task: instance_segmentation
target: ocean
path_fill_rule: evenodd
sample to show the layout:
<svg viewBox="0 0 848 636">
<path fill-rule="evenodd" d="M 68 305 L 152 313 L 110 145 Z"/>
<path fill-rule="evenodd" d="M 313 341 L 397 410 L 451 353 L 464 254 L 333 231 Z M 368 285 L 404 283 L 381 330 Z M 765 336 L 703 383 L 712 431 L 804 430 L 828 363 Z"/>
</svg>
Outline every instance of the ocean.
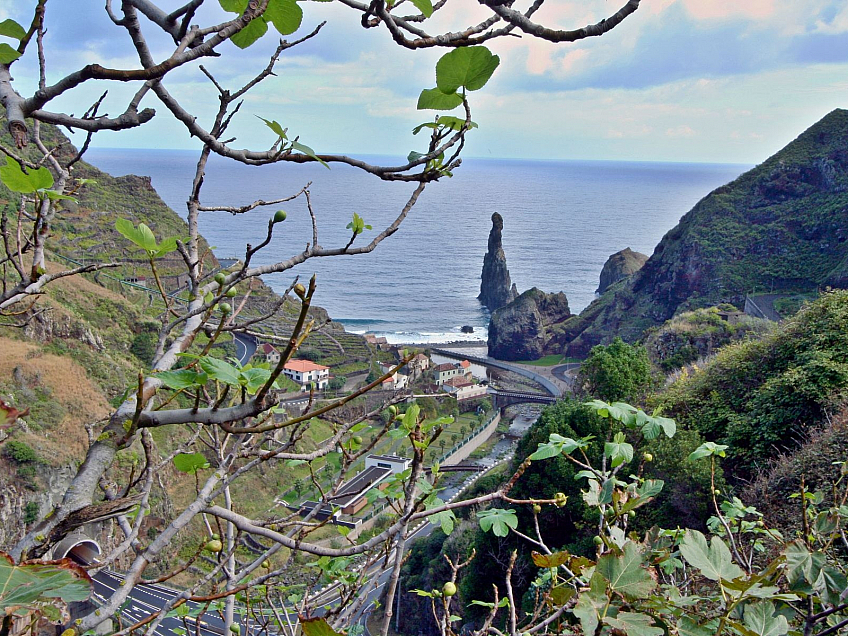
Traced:
<svg viewBox="0 0 848 636">
<path fill-rule="evenodd" d="M 658 242 L 699 199 L 749 168 L 743 165 L 580 161 L 535 161 L 466 158 L 454 176 L 429 185 L 398 232 L 367 255 L 310 260 L 291 270 L 264 278 L 275 289 L 284 290 L 296 275 L 306 279 L 317 273 L 316 302 L 350 331 L 383 335 L 391 342 L 441 343 L 458 340 L 485 340 L 489 314 L 476 299 L 493 211 L 504 217 L 503 243 L 510 275 L 520 292 L 535 286 L 547 292 L 566 292 L 572 312 L 579 312 L 594 299 L 601 267 L 611 254 L 627 247 L 650 255 Z M 351 235 L 345 227 L 356 212 L 374 229 L 360 235 L 353 246 L 363 244 L 394 219 L 414 188 L 411 184 L 387 183 L 347 166 L 335 165 L 329 170 L 319 165 L 246 166 L 214 157 L 208 167 L 202 194 L 202 204 L 233 206 L 292 195 L 309 183 L 319 230 L 319 244 L 325 247 L 344 246 Z M 243 257 L 246 243 L 256 244 L 264 240 L 268 220 L 278 208 L 288 212 L 287 220 L 277 226 L 272 244 L 254 258 L 254 263 L 272 263 L 300 252 L 311 239 L 310 215 L 303 199 L 235 216 L 225 212 L 202 212 L 199 229 L 219 257 Z M 113 175 L 135 174 L 148 176 L 164 201 L 183 217 L 198 153 L 190 151 L 106 149 L 92 148 L 85 159 Z M 402 163 L 399 158 L 365 157 L 368 161 L 394 165 Z M 475 328 L 472 334 L 460 333 L 464 324 Z"/>
</svg>

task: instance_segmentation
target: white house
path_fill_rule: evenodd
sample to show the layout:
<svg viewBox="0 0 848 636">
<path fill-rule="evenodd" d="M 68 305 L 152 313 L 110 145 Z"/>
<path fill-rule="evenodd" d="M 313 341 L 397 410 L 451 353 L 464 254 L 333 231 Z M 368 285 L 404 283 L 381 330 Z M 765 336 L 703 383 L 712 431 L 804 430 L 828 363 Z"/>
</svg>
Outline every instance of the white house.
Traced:
<svg viewBox="0 0 848 636">
<path fill-rule="evenodd" d="M 366 457 L 365 464 L 366 468 L 375 467 L 389 469 L 393 474 L 402 472 L 410 466 L 412 459 L 391 455 L 370 455 Z"/>
<path fill-rule="evenodd" d="M 268 362 L 271 367 L 275 367 L 278 363 L 281 357 L 281 355 L 275 347 L 269 343 L 262 343 L 257 350 L 257 354 L 261 361 Z"/>
<path fill-rule="evenodd" d="M 470 369 L 470 364 L 466 359 L 458 363 L 445 363 L 437 365 L 433 369 L 433 374 L 435 382 L 438 386 L 442 386 L 446 382 L 454 378 L 464 378 L 470 382 L 472 377 Z"/>
<path fill-rule="evenodd" d="M 387 390 L 399 390 L 407 388 L 409 379 L 407 375 L 399 373 L 394 373 L 390 377 L 385 379 L 382 384 L 382 389 Z"/>
<path fill-rule="evenodd" d="M 329 367 L 317 364 L 307 360 L 300 360 L 294 359 L 286 363 L 283 371 L 285 375 L 301 386 L 301 390 L 306 391 L 313 385 L 318 390 L 323 390 L 327 385 L 329 378 Z"/>
<path fill-rule="evenodd" d="M 396 372 L 382 382 L 382 390 L 400 390 L 408 387 L 409 380 L 409 376 Z M 382 375 L 390 372 L 394 365 L 388 365 L 384 363 L 378 363 Z"/>
</svg>

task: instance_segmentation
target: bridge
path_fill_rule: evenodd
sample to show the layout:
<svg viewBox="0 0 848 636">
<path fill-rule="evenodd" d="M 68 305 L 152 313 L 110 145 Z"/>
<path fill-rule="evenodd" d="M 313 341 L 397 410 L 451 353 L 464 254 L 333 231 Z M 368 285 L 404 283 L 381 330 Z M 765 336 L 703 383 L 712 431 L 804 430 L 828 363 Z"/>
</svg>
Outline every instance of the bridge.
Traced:
<svg viewBox="0 0 848 636">
<path fill-rule="evenodd" d="M 495 369 L 499 369 L 512 372 L 530 379 L 541 386 L 546 391 L 555 398 L 562 397 L 562 390 L 547 378 L 535 372 L 520 365 L 510 364 L 488 357 L 472 356 L 450 349 L 442 349 L 433 347 L 430 351 L 446 358 L 452 358 L 455 360 L 467 360 L 474 364 Z M 528 391 L 523 394 L 532 396 L 537 395 L 545 396 L 541 394 L 533 393 Z M 556 402 L 553 398 L 549 403 Z M 512 404 L 517 404 L 517 402 L 512 402 Z"/>
<path fill-rule="evenodd" d="M 493 399 L 493 406 L 496 408 L 504 408 L 513 404 L 526 403 L 551 404 L 557 402 L 557 397 L 546 394 L 531 392 L 507 391 L 490 389 L 488 393 Z"/>
</svg>

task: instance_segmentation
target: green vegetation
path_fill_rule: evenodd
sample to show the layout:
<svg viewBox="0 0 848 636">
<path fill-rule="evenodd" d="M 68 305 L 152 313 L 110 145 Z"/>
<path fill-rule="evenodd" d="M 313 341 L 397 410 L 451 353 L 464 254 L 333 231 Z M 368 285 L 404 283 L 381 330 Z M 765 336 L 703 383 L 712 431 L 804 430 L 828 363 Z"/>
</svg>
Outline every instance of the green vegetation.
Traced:
<svg viewBox="0 0 848 636">
<path fill-rule="evenodd" d="M 662 240 L 645 266 L 631 278 L 613 286 L 576 318 L 562 323 L 557 340 L 571 356 L 584 353 L 596 342 L 608 342 L 615 333 L 630 342 L 640 339 L 648 327 L 655 327 L 680 312 L 730 302 L 740 307 L 751 289 L 769 289 L 777 293 L 809 294 L 826 285 L 844 286 L 848 243 L 832 239 L 844 223 L 844 211 L 848 203 L 848 166 L 842 153 L 848 139 L 848 110 L 834 110 L 769 159 L 702 199 Z"/>
<path fill-rule="evenodd" d="M 814 300 L 818 294 L 796 294 L 782 297 L 775 300 L 773 304 L 775 311 L 783 318 L 788 318 L 796 314 L 805 304 Z"/>
<path fill-rule="evenodd" d="M 38 519 L 39 509 L 39 505 L 34 501 L 30 501 L 25 504 L 24 510 L 24 518 L 23 520 L 26 525 L 28 525 L 32 523 Z"/>
<path fill-rule="evenodd" d="M 617 401 L 634 401 L 644 396 L 651 383 L 651 369 L 646 350 L 643 346 L 629 345 L 620 338 L 616 337 L 609 346 L 600 345 L 594 346 L 581 366 L 576 383 L 590 395 L 612 402 Z"/>
<path fill-rule="evenodd" d="M 644 343 L 652 363 L 666 373 L 711 355 L 727 344 L 747 338 L 756 338 L 772 329 L 774 324 L 770 322 L 743 315 L 737 316 L 738 312 L 733 305 L 722 305 L 715 307 L 705 308 L 679 314 L 659 327 L 651 329 L 647 332 Z M 733 320 L 723 318 L 720 312 L 732 312 Z"/>
<path fill-rule="evenodd" d="M 10 440 L 3 445 L 3 455 L 18 464 L 33 463 L 39 461 L 39 457 L 36 451 L 23 441 Z"/>
<path fill-rule="evenodd" d="M 539 366 L 554 366 L 562 363 L 564 357 L 560 354 L 550 354 L 536 360 L 525 360 L 515 361 L 519 364 Z"/>
<path fill-rule="evenodd" d="M 818 424 L 848 393 L 848 291 L 835 291 L 826 294 L 803 309 L 774 332 L 758 340 L 733 344 L 721 350 L 707 366 L 691 374 L 684 374 L 658 401 L 666 411 L 707 438 L 731 446 L 729 453 L 734 469 L 745 475 L 757 463 L 773 458 L 775 449 L 792 450 L 807 429 Z"/>
</svg>

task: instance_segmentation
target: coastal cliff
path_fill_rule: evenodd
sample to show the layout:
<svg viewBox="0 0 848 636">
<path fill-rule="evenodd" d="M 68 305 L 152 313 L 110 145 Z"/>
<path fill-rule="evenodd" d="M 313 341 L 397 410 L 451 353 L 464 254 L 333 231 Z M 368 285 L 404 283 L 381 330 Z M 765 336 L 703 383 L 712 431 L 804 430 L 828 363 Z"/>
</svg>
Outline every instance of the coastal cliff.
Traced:
<svg viewBox="0 0 848 636">
<path fill-rule="evenodd" d="M 560 350 L 570 355 L 585 355 L 593 345 L 609 341 L 617 335 L 630 342 L 642 337 L 646 329 L 662 324 L 677 313 L 727 302 L 741 307 L 747 292 L 758 289 L 792 292 L 812 291 L 824 285 L 843 286 L 848 282 L 848 119 L 848 111 L 839 109 L 829 114 L 772 157 L 704 198 L 663 238 L 643 267 L 636 274 L 612 287 L 579 314 L 554 327 Z"/>
<path fill-rule="evenodd" d="M 502 243 L 503 217 L 496 212 L 492 216 L 492 227 L 488 239 L 488 249 L 484 259 L 481 280 L 480 293 L 477 298 L 492 312 L 512 302 L 518 295 L 516 287 L 511 282 Z"/>
<path fill-rule="evenodd" d="M 492 313 L 488 336 L 488 355 L 499 359 L 511 361 L 522 360 L 535 360 L 551 352 L 548 345 L 551 341 L 553 326 L 572 316 L 565 293 L 548 294 L 534 287 L 518 296 L 514 301 Z"/>
<path fill-rule="evenodd" d="M 648 259 L 647 255 L 633 251 L 628 247 L 611 255 L 604 265 L 600 275 L 599 286 L 595 293 L 602 294 L 612 285 L 632 275 L 641 269 Z"/>
</svg>

